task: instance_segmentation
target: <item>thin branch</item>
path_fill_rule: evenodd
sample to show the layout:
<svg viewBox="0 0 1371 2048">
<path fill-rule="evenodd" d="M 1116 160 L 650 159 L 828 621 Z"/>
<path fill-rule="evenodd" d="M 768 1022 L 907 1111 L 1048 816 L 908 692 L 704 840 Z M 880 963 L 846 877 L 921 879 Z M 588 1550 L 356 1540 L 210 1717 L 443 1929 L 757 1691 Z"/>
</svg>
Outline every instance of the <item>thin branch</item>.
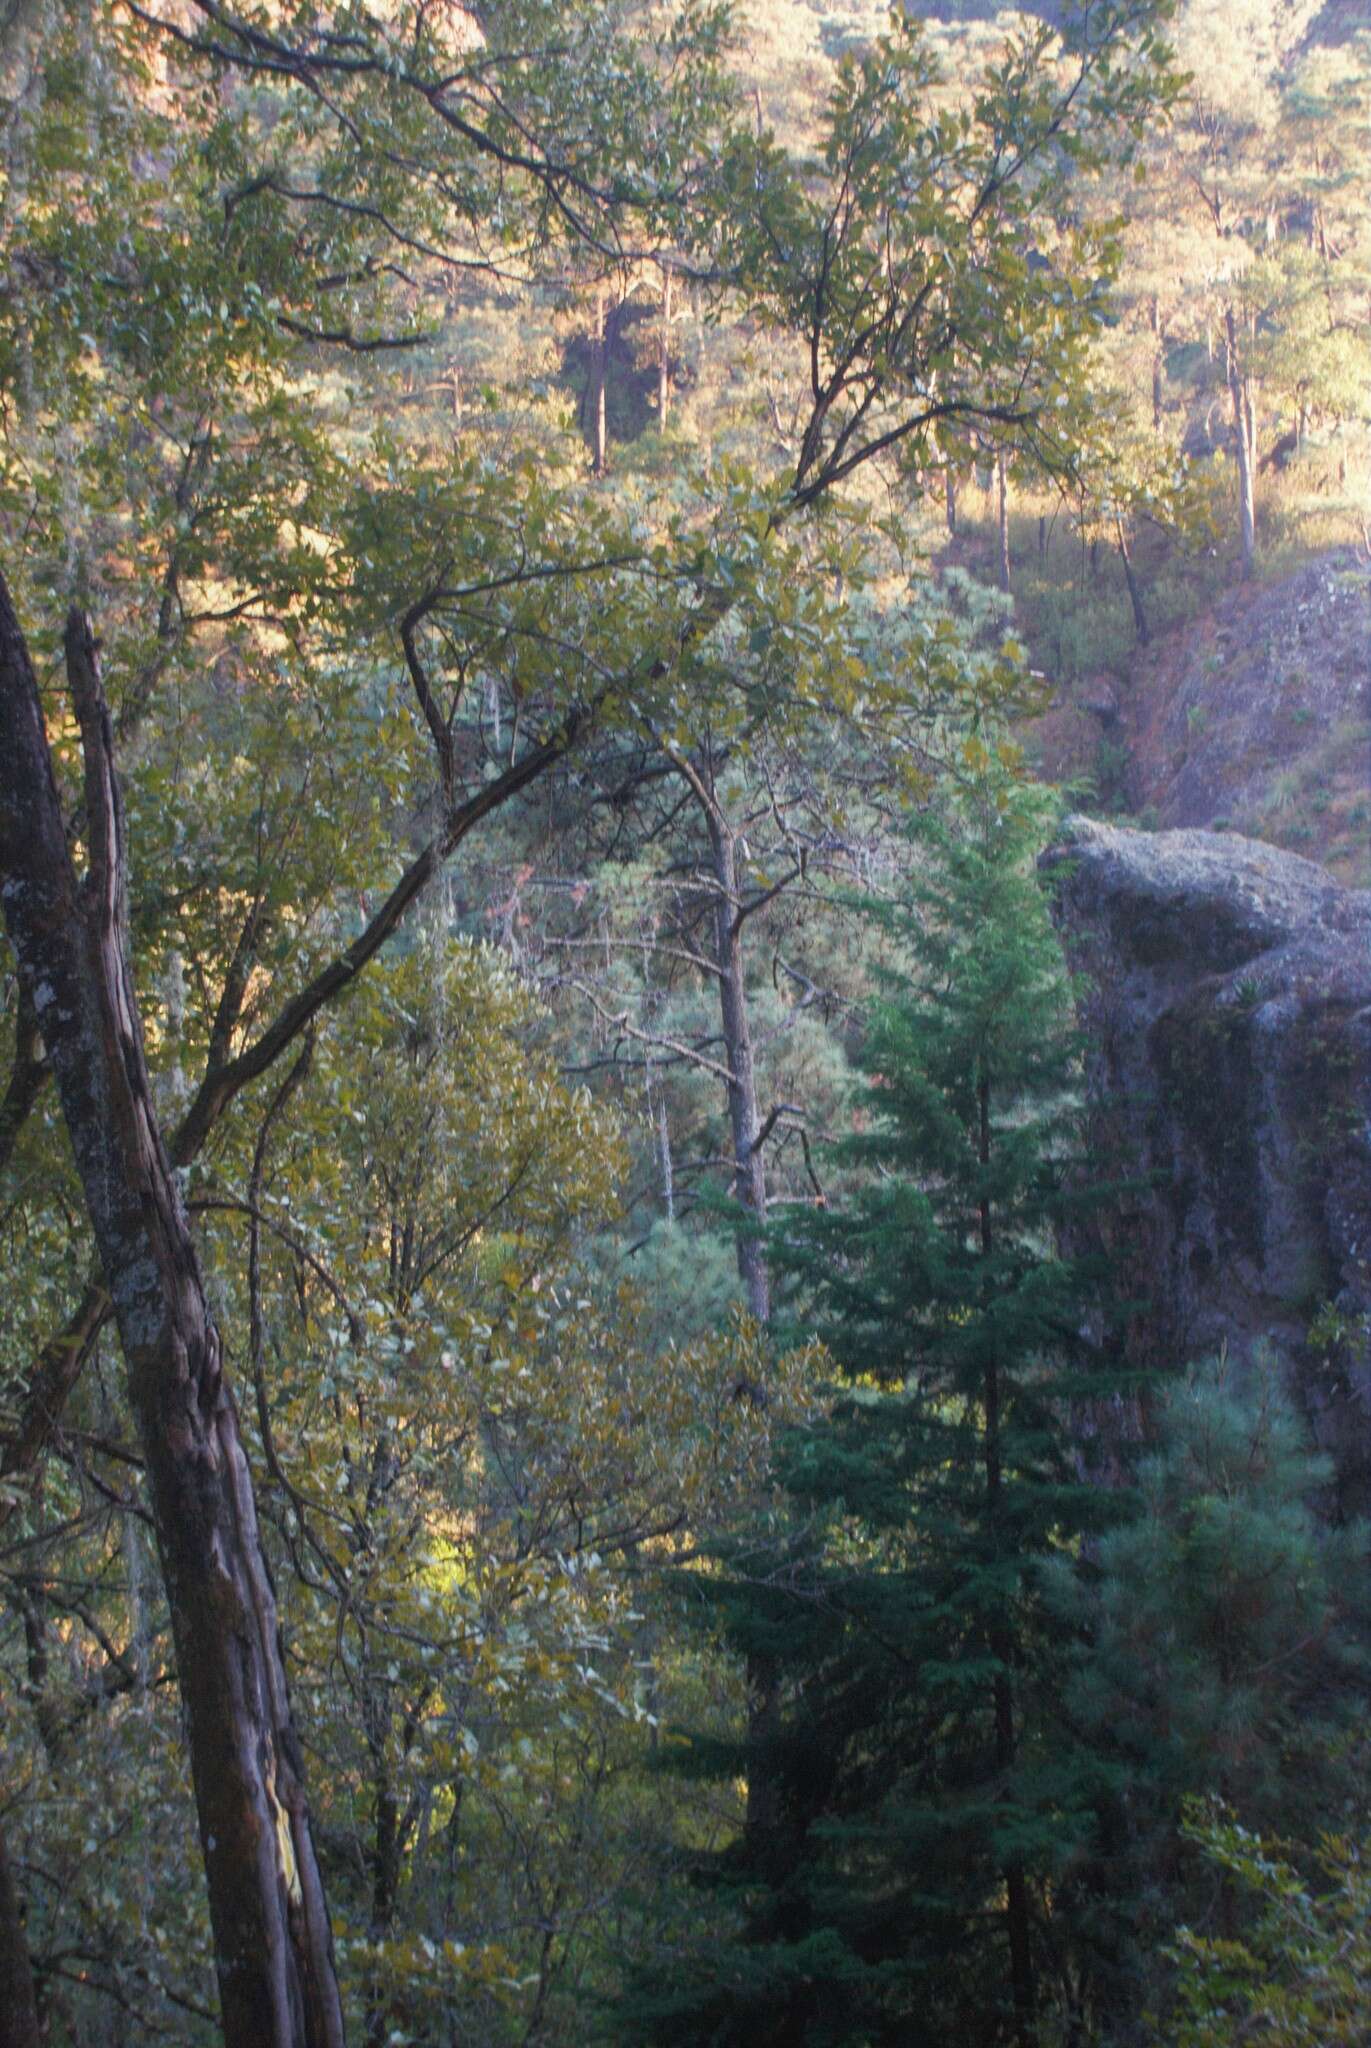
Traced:
<svg viewBox="0 0 1371 2048">
<path fill-rule="evenodd" d="M 771 1108 L 751 1144 L 750 1155 L 759 1152 L 767 1141 L 782 1116 L 803 1119 L 805 1112 L 800 1106 L 789 1103 L 777 1103 Z"/>
<path fill-rule="evenodd" d="M 736 1086 L 736 1079 L 730 1068 L 694 1047 L 665 1033 L 646 1032 L 630 1022 L 626 1009 L 619 1013 L 612 1013 L 605 1008 L 592 988 L 582 981 L 573 980 L 568 984 L 586 1000 L 602 1023 L 619 1032 L 621 1036 L 651 1049 L 665 1049 L 680 1059 L 715 1076 L 729 1086 Z"/>
</svg>

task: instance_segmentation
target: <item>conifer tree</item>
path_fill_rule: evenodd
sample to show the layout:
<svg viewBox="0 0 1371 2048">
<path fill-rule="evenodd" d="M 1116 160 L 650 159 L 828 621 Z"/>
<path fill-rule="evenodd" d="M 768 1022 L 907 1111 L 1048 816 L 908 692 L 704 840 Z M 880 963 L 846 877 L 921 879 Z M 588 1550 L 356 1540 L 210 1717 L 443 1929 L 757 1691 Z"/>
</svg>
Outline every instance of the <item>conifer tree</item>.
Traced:
<svg viewBox="0 0 1371 2048">
<path fill-rule="evenodd" d="M 1059 1728 L 1067 1630 L 1043 1597 L 1042 1564 L 1105 1520 L 1110 1498 L 1081 1477 L 1068 1432 L 1095 1275 L 1056 1249 L 1056 1228 L 1083 1193 L 1075 1144 L 1074 1047 L 1067 982 L 1032 864 L 1046 806 L 981 756 L 973 786 L 917 826 L 918 880 L 906 902 L 874 910 L 910 964 L 890 973 L 866 1034 L 854 1134 L 835 1150 L 841 1165 L 865 1169 L 850 1204 L 783 1211 L 775 1231 L 775 1263 L 790 1278 L 792 1311 L 813 1318 L 839 1365 L 839 1399 L 824 1423 L 791 1436 L 780 1460 L 784 1538 L 753 1530 L 708 1588 L 736 1651 L 772 1660 L 781 1680 L 774 1722 L 738 1746 L 692 1740 L 685 1768 L 766 1774 L 767 1813 L 709 1873 L 739 1907 L 741 1932 L 731 1947 L 641 1987 L 631 2002 L 636 2038 L 777 2048 L 1037 2040 L 1050 1879 L 1079 1835 L 1073 1780 L 1087 1783 Z"/>
<path fill-rule="evenodd" d="M 1123 2045 L 1149 2038 L 1143 2016 L 1166 2006 L 1170 1990 L 1165 1951 L 1177 1921 L 1185 1921 L 1199 1945 L 1252 1932 L 1251 1890 L 1223 1844 L 1227 1824 L 1183 1826 L 1186 1803 L 1217 1800 L 1270 1843 L 1343 1830 L 1365 1772 L 1358 1743 L 1366 1694 L 1366 1525 L 1321 1526 L 1316 1507 L 1333 1474 L 1272 1367 L 1219 1360 L 1179 1378 L 1156 1405 L 1149 1449 L 1136 1469 L 1136 1513 L 1102 1537 L 1090 1586 L 1062 1575 L 1059 1598 L 1083 1625 L 1084 1649 L 1067 1686 L 1067 1713 L 1105 1767 L 1099 1825 L 1091 1848 L 1062 1891 L 1060 1909 L 1072 1928 L 1083 2005 L 1094 2013 L 1090 2038 Z"/>
</svg>

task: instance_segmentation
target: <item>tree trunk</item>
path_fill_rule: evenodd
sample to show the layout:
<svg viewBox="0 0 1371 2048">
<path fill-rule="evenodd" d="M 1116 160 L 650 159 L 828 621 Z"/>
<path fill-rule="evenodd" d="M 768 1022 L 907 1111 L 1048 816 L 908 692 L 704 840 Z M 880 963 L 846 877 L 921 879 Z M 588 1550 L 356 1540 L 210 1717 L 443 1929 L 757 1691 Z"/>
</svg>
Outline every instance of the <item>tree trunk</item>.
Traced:
<svg viewBox="0 0 1371 2048">
<path fill-rule="evenodd" d="M 1141 590 L 1132 560 L 1122 519 L 1115 517 L 1117 547 L 1123 567 L 1129 595 L 1138 643 L 1142 645 L 1148 644 L 1151 636 L 1142 600 Z"/>
<path fill-rule="evenodd" d="M 392 1935 L 403 1862 L 401 1811 L 387 1752 L 390 1716 L 386 1687 L 364 1663 L 361 1675 L 364 1717 L 371 1756 L 374 1815 L 371 1854 L 371 1940 L 382 1943 Z M 392 2030 L 393 2011 L 383 1997 L 379 1980 L 372 1988 L 366 2020 L 367 2048 L 382 2048 Z"/>
<path fill-rule="evenodd" d="M 672 315 L 672 272 L 669 264 L 664 263 L 662 269 L 662 297 L 658 368 L 658 399 L 659 431 L 665 432 L 668 424 L 670 397 L 670 326 Z"/>
<path fill-rule="evenodd" d="M 722 1033 L 730 1078 L 727 1091 L 734 1160 L 734 1192 L 750 1218 L 735 1234 L 737 1265 L 750 1312 L 760 1325 L 770 1321 L 770 1287 L 764 1247 L 759 1234 L 766 1215 L 765 1157 L 757 1142 L 760 1125 L 745 980 L 737 838 L 715 805 L 705 812 L 716 888 L 715 931 Z M 778 1731 L 780 1716 L 779 1682 L 774 1660 L 761 1654 L 748 1656 L 745 1674 L 748 1743 L 752 1756 L 747 1775 L 745 1831 L 749 1844 L 760 1844 L 773 1834 L 779 1817 L 779 1791 L 765 1753 Z M 767 1397 L 765 1387 L 740 1387 L 738 1395 L 762 1404 Z"/>
<path fill-rule="evenodd" d="M 0 578 L 0 868 L 6 927 L 39 1019 L 123 1347 L 156 1525 L 186 1720 L 226 2039 L 231 2048 L 341 2048 L 344 2037 L 328 1917 L 306 1811 L 299 1744 L 292 1723 L 274 1601 L 238 1420 L 181 1195 L 154 1109 L 128 952 L 122 822 L 109 723 L 89 627 L 78 610 L 66 622 L 67 668 L 84 751 L 88 876 L 79 885 L 66 841 L 36 678 L 8 592 Z"/>
<path fill-rule="evenodd" d="M 20 1900 L 9 1859 L 3 1826 L 0 1826 L 0 2048 L 41 2048 L 42 2041 L 27 1940 Z"/>
<path fill-rule="evenodd" d="M 1007 593 L 1011 587 L 1007 475 L 1007 463 L 1004 451 L 999 450 L 996 465 L 998 516 L 999 579 L 1001 589 Z"/>
<path fill-rule="evenodd" d="M 609 315 L 607 293 L 603 287 L 597 292 L 595 304 L 595 331 L 592 349 L 592 364 L 589 411 L 594 475 L 601 478 L 607 472 L 607 424 L 606 395 Z"/>
<path fill-rule="evenodd" d="M 1163 377 L 1164 367 L 1160 328 L 1158 301 L 1154 294 L 1150 308 L 1150 327 L 1153 340 L 1152 375 L 1152 425 L 1155 433 L 1161 430 L 1163 415 Z"/>
<path fill-rule="evenodd" d="M 957 505 L 956 480 L 950 464 L 945 471 L 945 515 L 946 529 L 949 536 L 955 536 L 957 529 Z"/>
<path fill-rule="evenodd" d="M 657 1111 L 657 1131 L 663 1207 L 667 1222 L 675 1222 L 674 1170 L 668 1111 L 665 1093 L 658 1096 Z"/>
<path fill-rule="evenodd" d="M 747 1701 L 747 1738 L 749 1753 L 744 1821 L 744 1836 L 750 1858 L 765 1865 L 768 1847 L 775 1842 L 781 1822 L 781 1795 L 771 1751 L 781 1732 L 781 1701 L 779 1677 L 775 1659 L 752 1651 L 747 1657 L 744 1675 Z"/>
<path fill-rule="evenodd" d="M 1016 1859 L 1005 1867 L 1006 1921 L 1010 1953 L 1011 1992 L 1017 2048 L 1036 2048 L 1035 1986 L 1031 1949 L 1031 1927 L 1027 1884 L 1022 1863 Z M 1007 1756 L 1006 1768 L 1012 1765 L 1014 1749 L 1011 1693 L 1008 1679 L 1002 1675 L 995 1680 L 997 1751 Z M 1007 1739 L 1007 1749 L 1002 1741 L 1002 1733 Z"/>
<path fill-rule="evenodd" d="M 1237 446 L 1240 505 L 1242 577 L 1249 580 L 1255 572 L 1255 398 L 1252 379 L 1242 373 L 1234 313 L 1231 306 L 1225 310 L 1225 331 L 1227 347 L 1227 379 L 1232 403 Z"/>
<path fill-rule="evenodd" d="M 770 1311 L 769 1277 L 759 1231 L 766 1214 L 766 1193 L 763 1155 L 756 1142 L 760 1125 L 744 975 L 736 836 L 716 812 L 706 815 L 717 894 L 715 910 L 716 961 L 719 977 L 722 1034 L 730 1075 L 727 1092 L 734 1164 L 733 1192 L 752 1220 L 738 1231 L 736 1240 L 738 1269 L 750 1312 L 760 1324 L 768 1322 Z"/>
</svg>

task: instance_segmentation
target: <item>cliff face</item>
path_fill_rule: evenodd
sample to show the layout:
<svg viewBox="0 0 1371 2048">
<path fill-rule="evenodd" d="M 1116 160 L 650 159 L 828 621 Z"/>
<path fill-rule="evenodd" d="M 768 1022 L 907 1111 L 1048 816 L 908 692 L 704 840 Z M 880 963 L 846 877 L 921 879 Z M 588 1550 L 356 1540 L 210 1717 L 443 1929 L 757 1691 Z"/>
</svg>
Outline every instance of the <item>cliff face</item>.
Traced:
<svg viewBox="0 0 1371 2048">
<path fill-rule="evenodd" d="M 1226 1347 L 1239 1360 L 1265 1343 L 1285 1362 L 1322 1444 L 1333 1456 L 1343 1506 L 1371 1508 L 1371 892 L 1347 889 L 1306 859 L 1233 835 L 1180 830 L 1150 834 L 1072 818 L 1043 863 L 1057 882 L 1058 918 L 1073 961 L 1084 974 L 1096 1140 L 1113 1168 L 1144 1180 L 1099 1227 L 1128 1292 L 1141 1300 L 1127 1340 L 1138 1362 L 1183 1364 Z"/>
</svg>

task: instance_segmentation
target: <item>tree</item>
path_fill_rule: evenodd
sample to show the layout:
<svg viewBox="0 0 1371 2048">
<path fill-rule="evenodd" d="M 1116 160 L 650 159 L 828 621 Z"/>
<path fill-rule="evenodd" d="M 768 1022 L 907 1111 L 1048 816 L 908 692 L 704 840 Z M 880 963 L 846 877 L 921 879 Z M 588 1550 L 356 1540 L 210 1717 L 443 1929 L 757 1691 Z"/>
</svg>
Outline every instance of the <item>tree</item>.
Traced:
<svg viewBox="0 0 1371 2048">
<path fill-rule="evenodd" d="M 848 80 L 830 112 L 829 163 L 797 174 L 766 140 L 716 138 L 718 18 L 692 10 L 665 39 L 625 33 L 619 9 L 508 8 L 488 23 L 427 6 L 321 27 L 312 9 L 263 22 L 207 0 L 186 15 L 93 16 L 102 63 L 84 18 L 25 51 L 41 104 L 42 189 L 11 180 L 3 368 L 16 425 L 5 474 L 9 533 L 26 537 L 39 651 L 52 648 L 63 598 L 97 593 L 120 692 L 107 720 L 83 622 L 67 631 L 86 767 L 85 803 L 59 795 L 45 710 L 15 608 L 4 613 L 6 923 L 72 1144 L 99 1259 L 64 1326 L 36 1348 L 10 1469 L 35 1469 L 114 1304 L 132 1380 L 183 1672 L 228 2024 L 265 2041 L 336 2037 L 340 2023 L 275 1631 L 239 1434 L 177 1181 L 238 1103 L 366 972 L 470 832 L 538 780 L 611 707 L 667 717 L 696 690 L 709 636 L 784 568 L 780 536 L 865 463 L 961 415 L 1028 423 L 1069 373 L 1079 334 L 1058 293 L 1024 290 L 1004 251 L 1061 155 L 1097 158 L 1158 91 L 1157 7 L 1096 2 L 1050 68 L 1042 37 L 1012 46 L 966 134 L 920 124 L 927 65 L 903 37 Z M 648 535 L 539 473 L 538 448 L 405 472 L 384 429 L 358 443 L 313 376 L 331 350 L 370 364 L 417 340 L 411 275 L 520 275 L 552 235 L 616 251 L 638 238 L 715 251 L 743 296 L 809 351 L 811 396 L 793 475 L 734 488 L 700 525 L 664 521 Z M 145 993 L 188 923 L 202 943 L 181 1115 L 160 1105 L 140 1042 L 159 1005 Z M 190 720 L 218 741 L 221 694 L 294 741 L 320 708 L 312 746 L 266 749 L 267 783 L 254 806 L 240 746 L 206 747 L 205 802 L 186 799 L 179 690 L 192 677 Z M 128 806 L 147 850 L 181 829 L 176 861 L 195 883 L 158 895 L 152 857 L 131 863 L 141 888 L 125 923 L 113 725 L 155 755 Z M 1030 329 L 1045 338 L 1038 374 L 1006 399 L 1002 376 Z M 931 405 L 925 371 L 952 338 L 962 381 Z M 15 1106 L 32 1101 L 29 1029 L 16 1033 Z M 507 711 L 508 750 L 488 730 L 477 677 Z M 896 154 L 932 160 L 921 185 L 889 181 Z M 173 1428 L 166 1402 L 185 1365 L 197 1391 Z M 180 815 L 158 779 L 158 748 L 178 761 Z M 82 909 L 70 845 L 85 846 L 94 910 Z M 871 259 L 901 222 L 900 263 L 886 275 Z M 389 680 L 401 655 L 411 704 L 399 716 Z M 348 725 L 347 774 L 330 750 Z"/>
<path fill-rule="evenodd" d="M 541 1039 L 547 1022 L 498 954 L 451 938 L 437 916 L 387 961 L 315 1047 L 309 1070 L 272 1095 L 246 1161 L 222 1156 L 195 1196 L 240 1354 L 250 1362 L 263 1509 L 321 1783 L 316 1797 L 344 1948 L 343 1980 L 378 2043 L 395 2031 L 519 2038 L 541 2012 L 558 2011 L 633 1887 L 633 1850 L 605 1827 L 646 1709 L 637 1652 L 639 1559 L 658 1545 L 699 1539 L 754 1482 L 771 1431 L 804 1400 L 805 1359 L 777 1360 L 769 1410 L 730 1398 L 739 1377 L 760 1371 L 758 1335 L 727 1324 L 694 1343 L 654 1349 L 632 1287 L 595 1283 L 586 1252 L 615 1209 L 622 1166 L 615 1120 L 561 1080 Z"/>
<path fill-rule="evenodd" d="M 1217 535 L 1210 480 L 1160 433 L 1143 428 L 1131 417 L 1125 394 L 1113 381 L 1103 363 L 1092 380 L 1092 419 L 1083 425 L 1078 447 L 1078 516 L 1083 536 L 1104 537 L 1117 553 L 1127 588 L 1136 644 L 1146 646 L 1152 636 L 1145 585 L 1135 553 L 1140 533 L 1148 531 L 1194 549 Z"/>
<path fill-rule="evenodd" d="M 683 1753 L 687 1770 L 763 1770 L 772 1796 L 766 1827 L 748 1828 L 712 1875 L 739 1904 L 743 1926 L 728 1950 L 662 1976 L 630 2002 L 630 2025 L 652 2040 L 813 2044 L 850 2041 L 1037 2040 L 1040 1982 L 1051 1954 L 1049 1882 L 1081 1834 L 1060 1720 L 1067 1639 L 1043 1594 L 1047 1559 L 1108 1519 L 1106 1496 L 1077 1473 L 1068 1422 L 1079 1327 L 1096 1285 L 1084 1267 L 1051 1251 L 1051 1229 L 1086 1192 L 1073 1181 L 1073 1047 L 1067 983 L 1031 863 L 1045 813 L 972 743 L 976 771 L 958 804 L 920 820 L 916 841 L 925 859 L 910 899 L 881 916 L 910 958 L 871 1017 L 860 1060 L 868 1078 L 840 1157 L 872 1171 L 847 1206 L 780 1210 L 773 1248 L 840 1367 L 840 1398 L 829 1420 L 787 1438 L 778 1462 L 785 1516 L 740 1537 L 699 1593 L 736 1650 L 772 1659 L 780 1681 L 772 1721 L 745 1744 L 697 1740 Z"/>
<path fill-rule="evenodd" d="M 1071 1718 L 1116 1765 L 1092 1849 L 1074 1878 L 1064 1912 L 1079 1914 L 1087 1994 L 1109 2039 L 1136 2039 L 1142 2011 L 1165 1994 L 1154 1963 L 1175 1919 L 1186 1918 L 1197 1936 L 1233 1939 L 1241 1933 L 1242 1888 L 1215 1887 L 1213 1862 L 1197 1861 L 1182 1839 L 1184 1801 L 1212 1796 L 1233 1806 L 1259 1834 L 1309 1831 L 1320 1816 L 1335 1824 L 1355 1780 L 1348 1744 L 1365 1680 L 1362 1628 L 1366 1530 L 1321 1528 L 1313 1504 L 1330 1471 L 1271 1369 L 1246 1380 L 1223 1362 L 1186 1375 L 1155 1404 L 1154 1443 L 1137 1468 L 1138 1513 L 1098 1541 L 1098 1575 L 1088 1587 L 1064 1573 L 1059 1596 L 1090 1642 L 1068 1687 Z"/>
<path fill-rule="evenodd" d="M 1236 2038 L 1260 2048 L 1293 2048 L 1312 2041 L 1349 2042 L 1364 2039 L 1371 2016 L 1371 1959 L 1366 1942 L 1371 1890 L 1361 1841 L 1347 1831 L 1323 1835 L 1311 1853 L 1244 1828 L 1221 1803 L 1206 1807 L 1197 1801 L 1190 1809 L 1185 1835 L 1224 1884 L 1237 1889 L 1252 1916 L 1241 1939 L 1202 1937 L 1186 1926 L 1179 1929 L 1174 1959 L 1178 1965 L 1178 2023 L 1172 2035 L 1179 2048 L 1224 2048 Z"/>
<path fill-rule="evenodd" d="M 304 1800 L 301 1751 L 290 1712 L 273 1589 L 260 1546 L 250 1474 L 186 1212 L 163 1140 L 148 1073 L 129 957 L 123 817 L 114 770 L 111 729 L 88 622 L 75 610 L 67 621 L 67 670 L 82 738 L 87 875 L 79 884 L 71 859 L 33 668 L 6 589 L 0 582 L 0 851 L 7 926 L 43 1031 L 120 1334 L 146 1458 L 186 1711 L 228 2037 L 337 2045 L 344 2039 L 328 1918 Z"/>
<path fill-rule="evenodd" d="M 838 554 L 794 562 L 793 583 L 749 633 L 744 618 L 717 650 L 722 670 L 700 713 L 683 714 L 670 732 L 652 720 L 644 733 L 613 734 L 587 755 L 601 789 L 585 832 L 600 867 L 596 891 L 580 890 L 582 921 L 571 935 L 548 933 L 549 954 L 613 1040 L 601 1063 L 655 1056 L 661 1068 L 683 1064 L 723 1086 L 728 1125 L 725 1143 L 739 1276 L 750 1311 L 761 1324 L 769 1320 L 771 1292 L 764 1235 L 768 1204 L 768 1144 L 795 1136 L 811 1110 L 793 1091 L 762 1093 L 763 1069 L 755 1048 L 760 1013 L 771 1042 L 788 1037 L 816 1003 L 840 1007 L 852 992 L 819 986 L 807 958 L 819 923 L 853 926 L 851 907 L 833 890 L 894 853 L 895 834 L 883 812 L 928 784 L 939 770 L 949 725 L 974 715 L 1008 715 L 1034 697 L 1008 646 L 982 650 L 957 626 L 935 593 L 901 579 L 899 609 Z M 633 895 L 646 861 L 649 910 L 622 952 L 606 923 Z M 628 1009 L 656 993 L 687 985 L 693 994 L 689 1016 L 632 1021 Z M 781 953 L 777 920 L 807 914 L 809 937 Z M 597 980 L 586 954 L 609 955 L 612 969 Z"/>
<path fill-rule="evenodd" d="M 986 412 L 1027 430 L 1054 405 L 1099 308 L 1064 288 L 1078 266 L 1107 261 L 1107 238 L 1088 237 L 1026 281 L 1013 245 L 1066 159 L 1097 164 L 1167 88 L 1157 24 L 1165 5 L 1092 0 L 1051 66 L 1047 30 L 1012 45 L 985 73 L 986 97 L 964 131 L 949 111 L 924 119 L 921 96 L 937 67 L 908 31 L 848 80 L 828 112 L 828 159 L 794 172 L 774 142 L 735 137 L 724 177 L 691 167 L 689 136 L 716 114 L 718 19 L 692 17 L 660 47 L 667 82 L 589 6 L 583 71 L 564 62 L 565 10 L 505 11 L 498 45 L 431 15 L 360 29 L 346 56 L 287 19 L 267 31 L 218 6 L 197 8 L 190 27 L 152 17 L 110 42 L 141 78 L 151 36 L 169 68 L 168 98 L 137 117 L 133 156 L 151 119 L 161 153 L 184 141 L 170 108 L 189 106 L 196 59 L 218 68 L 226 108 L 203 143 L 173 160 L 194 181 L 169 254 L 165 200 L 128 184 L 106 191 L 109 153 L 88 149 L 63 165 L 71 206 L 98 201 L 73 250 L 67 209 L 43 213 L 19 271 L 28 280 L 59 274 L 69 287 L 53 302 L 36 287 L 13 303 L 55 328 L 49 356 L 79 393 L 82 423 L 115 368 L 144 453 L 176 419 L 174 489 L 159 477 L 158 585 L 133 596 L 158 619 L 151 656 L 133 665 L 135 706 L 151 701 L 173 652 L 190 666 L 194 628 L 234 626 L 243 677 L 267 682 L 279 656 L 258 638 L 284 629 L 295 661 L 355 716 L 359 675 L 335 654 L 342 634 L 382 672 L 402 640 L 418 724 L 447 814 L 344 965 L 338 960 L 252 1060 L 195 1091 L 185 1143 L 194 1152 L 235 1095 L 376 952 L 473 827 L 536 781 L 586 728 L 590 708 L 643 701 L 667 722 L 696 692 L 695 658 L 766 573 L 784 571 L 778 531 L 869 460 Z M 802 341 L 809 368 L 793 474 L 764 485 L 742 477 L 696 522 L 659 515 L 655 546 L 591 513 L 582 493 L 543 486 L 532 452 L 399 483 L 384 433 L 354 494 L 320 451 L 337 425 L 326 407 L 299 427 L 278 394 L 290 353 L 310 338 L 377 362 L 415 335 L 328 325 L 338 290 L 374 319 L 398 257 L 448 274 L 491 270 L 481 228 L 496 206 L 507 223 L 516 198 L 527 204 L 521 262 L 545 230 L 614 246 L 664 213 L 683 246 L 715 245 L 735 289 L 779 333 Z M 66 428 L 43 448 L 45 538 L 58 585 L 89 540 L 64 529 L 95 476 L 118 524 L 123 473 L 100 439 L 79 437 L 76 492 Z M 18 1449 L 32 1466 L 105 1313 L 95 1281 L 48 1345 Z M 218 490 L 227 437 L 214 426 L 229 369 L 235 401 L 266 394 L 246 476 Z M 540 740 L 491 779 L 490 733 L 466 683 L 477 669 L 513 715 L 494 728 Z M 120 286 L 84 299 L 77 286 L 107 273 L 104 246 L 133 193 L 143 202 L 139 238 L 124 237 Z M 224 944 L 237 979 L 261 964 L 271 923 L 260 914 Z M 284 531 L 274 462 L 283 438 L 306 455 Z M 18 320 L 9 353 L 16 392 L 28 395 L 31 355 Z M 934 398 L 928 375 L 955 335 L 959 380 Z M 533 141 L 513 142 L 505 126 L 521 94 L 537 109 Z M 898 271 L 870 261 L 894 222 L 903 242 Z M 84 130 L 51 98 L 67 157 Z M 301 271 L 296 220 L 324 223 Z M 176 343 L 203 335 L 187 388 Z M 830 222 L 831 199 L 860 157 L 862 175 Z M 414 156 L 396 164 L 389 140 L 412 129 Z M 904 160 L 929 164 L 921 183 L 889 175 Z M 228 601 L 189 611 L 189 583 Z M 239 122 L 232 80 L 255 81 Z M 455 112 L 460 79 L 481 116 Z M 999 100 L 1014 110 L 1012 136 L 992 116 Z M 319 183 L 291 182 L 291 151 Z M 1108 52 L 1128 45 L 1139 61 L 1119 70 Z M 215 322 L 185 322 L 186 306 L 218 311 Z M 1013 376 L 1013 403 L 996 387 L 996 368 Z M 1024 381 L 1028 332 L 1043 342 Z M 14 517 L 28 529 L 31 507 L 18 491 Z M 104 336 L 97 377 L 86 346 Z"/>
<path fill-rule="evenodd" d="M 1330 417 L 1358 411 L 1365 370 L 1359 310 L 1364 292 L 1364 264 L 1357 261 L 1358 226 L 1350 224 L 1345 240 L 1325 222 L 1325 208 L 1338 212 L 1363 146 L 1356 111 L 1365 94 L 1364 63 L 1339 52 L 1332 86 L 1327 54 L 1314 49 L 1295 62 L 1287 54 L 1298 47 L 1295 15 L 1312 16 L 1312 6 L 1287 15 L 1258 0 L 1230 0 L 1218 35 L 1212 9 L 1194 9 L 1181 25 L 1180 52 L 1196 79 L 1173 145 L 1173 172 L 1211 240 L 1208 261 L 1187 255 L 1183 274 L 1195 275 L 1208 350 L 1219 340 L 1237 472 L 1242 576 L 1254 575 L 1257 556 L 1257 480 L 1276 452 L 1261 456 L 1258 434 L 1260 393 L 1272 390 L 1292 407 L 1290 451 L 1302 446 L 1310 416 L 1322 408 Z"/>
<path fill-rule="evenodd" d="M 1323 421 L 1341 433 L 1345 423 L 1365 418 L 1371 355 L 1363 314 L 1371 255 L 1364 210 L 1351 199 L 1371 172 L 1368 115 L 1371 111 L 1371 41 L 1362 35 L 1340 51 L 1310 50 L 1285 84 L 1273 144 L 1273 175 L 1279 178 L 1284 201 L 1277 259 L 1276 312 L 1263 348 L 1265 374 L 1294 413 L 1285 444 L 1269 450 L 1263 466 L 1303 455 L 1312 423 Z M 1346 454 L 1340 461 L 1340 482 L 1345 480 Z"/>
</svg>

